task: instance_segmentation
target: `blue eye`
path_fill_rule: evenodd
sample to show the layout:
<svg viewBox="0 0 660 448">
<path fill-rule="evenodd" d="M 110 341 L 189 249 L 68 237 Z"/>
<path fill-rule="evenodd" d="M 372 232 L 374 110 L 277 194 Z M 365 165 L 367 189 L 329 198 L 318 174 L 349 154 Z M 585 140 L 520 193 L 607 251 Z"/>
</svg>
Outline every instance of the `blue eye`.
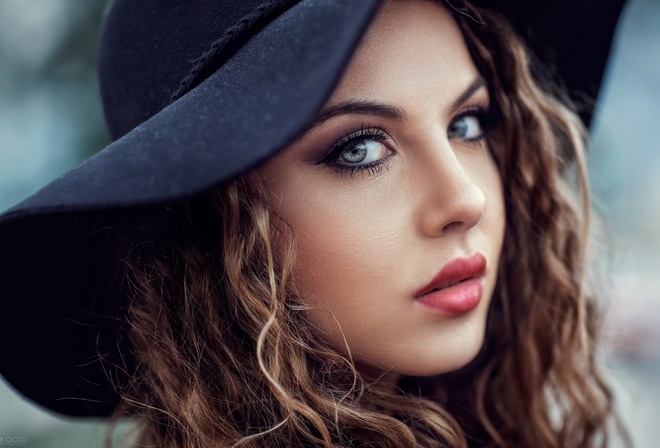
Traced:
<svg viewBox="0 0 660 448">
<path fill-rule="evenodd" d="M 380 141 L 373 138 L 363 138 L 365 139 L 350 142 L 342 149 L 337 160 L 337 163 L 345 165 L 350 165 L 367 164 L 375 162 L 387 156 L 391 151 Z"/>
<path fill-rule="evenodd" d="M 378 172 L 385 167 L 386 161 L 393 152 L 387 145 L 386 142 L 389 138 L 386 133 L 379 129 L 365 129 L 363 128 L 344 137 L 334 144 L 327 155 L 317 164 L 322 164 L 333 168 L 342 173 L 346 172 L 351 173 L 362 171 L 368 171 L 373 174 Z"/>
<path fill-rule="evenodd" d="M 487 112 L 482 110 L 471 110 L 457 116 L 451 123 L 447 131 L 447 134 L 450 139 L 456 138 L 471 142 L 475 142 L 485 138 L 485 123 L 484 123 Z"/>
</svg>

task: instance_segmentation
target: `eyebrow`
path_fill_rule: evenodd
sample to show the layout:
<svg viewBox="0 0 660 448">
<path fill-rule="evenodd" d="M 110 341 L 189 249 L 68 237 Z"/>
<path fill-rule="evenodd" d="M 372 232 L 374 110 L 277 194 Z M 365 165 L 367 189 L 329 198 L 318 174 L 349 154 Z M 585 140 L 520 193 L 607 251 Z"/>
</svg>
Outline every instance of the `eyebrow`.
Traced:
<svg viewBox="0 0 660 448">
<path fill-rule="evenodd" d="M 316 127 L 328 120 L 335 117 L 348 114 L 353 114 L 375 116 L 400 121 L 404 120 L 406 114 L 405 110 L 399 107 L 388 105 L 367 101 L 347 101 L 323 109 L 319 115 L 314 120 L 310 128 Z"/>
<path fill-rule="evenodd" d="M 468 87 L 457 99 L 453 104 L 449 110 L 454 111 L 462 105 L 480 89 L 486 85 L 485 79 L 481 77 L 477 77 Z"/>
<path fill-rule="evenodd" d="M 328 120 L 338 116 L 350 114 L 376 116 L 388 119 L 400 121 L 405 120 L 407 114 L 404 109 L 396 106 L 389 105 L 362 100 L 354 101 L 349 100 L 323 109 L 311 124 L 310 129 L 319 126 Z M 456 110 L 480 89 L 486 85 L 484 78 L 478 76 L 460 95 L 452 105 L 450 110 Z"/>
</svg>

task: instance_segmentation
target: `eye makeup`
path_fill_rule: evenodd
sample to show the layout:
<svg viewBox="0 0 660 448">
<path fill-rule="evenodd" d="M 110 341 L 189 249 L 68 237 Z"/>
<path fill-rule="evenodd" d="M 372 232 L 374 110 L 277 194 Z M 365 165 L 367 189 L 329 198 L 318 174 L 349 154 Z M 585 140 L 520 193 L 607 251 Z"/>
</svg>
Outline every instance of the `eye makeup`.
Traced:
<svg viewBox="0 0 660 448">
<path fill-rule="evenodd" d="M 392 147 L 393 140 L 383 126 L 368 125 L 363 122 L 357 130 L 348 132 L 333 143 L 329 147 L 324 153 L 321 159 L 313 164 L 321 165 L 332 169 L 339 174 L 347 174 L 351 176 L 360 173 L 370 175 L 380 174 L 387 167 L 390 160 L 396 153 Z M 457 140 L 466 145 L 485 146 L 490 133 L 497 123 L 496 117 L 488 105 L 477 104 L 465 107 L 452 118 L 447 128 L 447 138 L 451 140 Z"/>
<path fill-rule="evenodd" d="M 362 124 L 358 130 L 348 133 L 333 144 L 326 152 L 324 157 L 315 164 L 331 168 L 340 174 L 347 174 L 352 175 L 362 173 L 373 175 L 380 174 L 387 166 L 388 161 L 395 154 L 388 143 L 391 139 L 385 130 L 381 128 Z"/>
<path fill-rule="evenodd" d="M 449 139 L 457 139 L 469 144 L 479 144 L 487 140 L 497 123 L 496 117 L 489 105 L 473 105 L 465 108 L 453 117 L 447 129 L 447 135 Z"/>
</svg>

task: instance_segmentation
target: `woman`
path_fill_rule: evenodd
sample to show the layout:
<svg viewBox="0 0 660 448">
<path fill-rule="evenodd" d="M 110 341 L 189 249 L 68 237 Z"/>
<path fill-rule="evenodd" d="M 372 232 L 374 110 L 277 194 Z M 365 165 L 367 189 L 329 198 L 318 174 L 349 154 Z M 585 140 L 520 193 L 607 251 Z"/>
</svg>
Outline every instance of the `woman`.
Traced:
<svg viewBox="0 0 660 448">
<path fill-rule="evenodd" d="M 141 446 L 520 446 L 553 447 L 606 445 L 613 399 L 593 356 L 597 320 L 585 286 L 589 218 L 581 123 L 575 112 L 534 81 L 525 49 L 503 18 L 468 6 L 422 0 L 362 2 L 328 0 L 235 5 L 199 2 L 185 10 L 167 2 L 157 5 L 117 0 L 109 14 L 102 48 L 101 77 L 107 118 L 116 143 L 3 217 L 0 240 L 3 250 L 2 284 L 13 296 L 3 300 L 3 315 L 17 316 L 11 330 L 22 335 L 20 342 L 3 340 L 3 375 L 28 397 L 56 411 L 74 415 L 133 415 L 139 423 Z M 56 366 L 46 385 L 37 367 L 44 364 Z M 202 54 L 191 66 L 184 64 L 191 54 Z"/>
</svg>

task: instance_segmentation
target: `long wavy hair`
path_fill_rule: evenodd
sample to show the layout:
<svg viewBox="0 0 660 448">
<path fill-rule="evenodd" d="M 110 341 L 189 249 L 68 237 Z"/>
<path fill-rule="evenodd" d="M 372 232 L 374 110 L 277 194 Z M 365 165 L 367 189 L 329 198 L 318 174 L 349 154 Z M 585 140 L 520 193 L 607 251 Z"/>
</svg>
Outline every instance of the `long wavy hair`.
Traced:
<svg viewBox="0 0 660 448">
<path fill-rule="evenodd" d="M 583 146 L 584 130 L 578 116 L 557 95 L 532 77 L 529 54 L 504 18 L 454 2 L 450 9 L 461 29 L 477 67 L 488 82 L 493 105 L 501 120 L 488 141 L 504 183 L 507 225 L 496 290 L 490 312 L 485 345 L 477 359 L 460 371 L 434 378 L 405 378 L 396 390 L 387 389 L 358 372 L 350 356 L 336 352 L 318 336 L 304 317 L 305 305 L 296 291 L 293 267 L 296 255 L 295 233 L 272 208 L 263 189 L 249 174 L 218 190 L 150 211 L 148 218 L 127 224 L 122 249 L 123 289 L 130 300 L 128 332 L 137 362 L 136 372 L 124 390 L 116 416 L 132 415 L 139 424 L 138 446 L 169 447 L 437 447 L 575 447 L 606 446 L 614 410 L 612 395 L 596 363 L 594 343 L 599 319 L 587 287 L 587 249 L 590 215 Z"/>
</svg>

